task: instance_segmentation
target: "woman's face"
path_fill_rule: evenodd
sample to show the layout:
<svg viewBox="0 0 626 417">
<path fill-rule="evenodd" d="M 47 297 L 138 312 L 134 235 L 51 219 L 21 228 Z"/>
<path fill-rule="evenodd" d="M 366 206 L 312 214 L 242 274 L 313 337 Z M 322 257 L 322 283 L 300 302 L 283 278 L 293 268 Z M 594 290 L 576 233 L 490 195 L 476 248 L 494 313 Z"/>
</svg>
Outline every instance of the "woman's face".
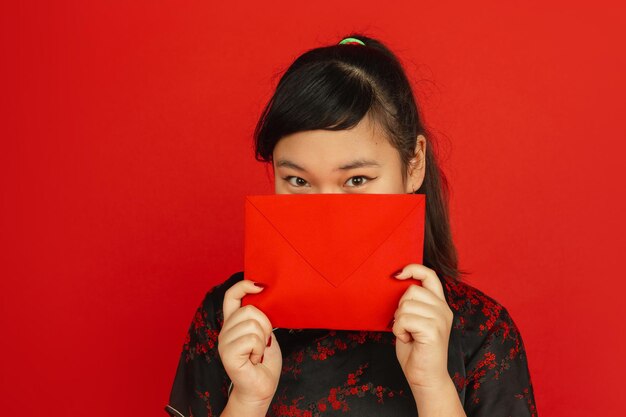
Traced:
<svg viewBox="0 0 626 417">
<path fill-rule="evenodd" d="M 373 122 L 366 116 L 352 129 L 336 131 L 322 130 L 314 130 L 299 132 L 281 138 L 275 146 L 273 154 L 273 164 L 275 176 L 275 194 L 326 193 L 364 193 L 391 194 L 410 193 L 419 188 L 424 180 L 426 138 L 420 134 L 416 139 L 416 155 L 407 168 L 406 181 L 402 180 L 402 168 L 399 154 Z"/>
</svg>

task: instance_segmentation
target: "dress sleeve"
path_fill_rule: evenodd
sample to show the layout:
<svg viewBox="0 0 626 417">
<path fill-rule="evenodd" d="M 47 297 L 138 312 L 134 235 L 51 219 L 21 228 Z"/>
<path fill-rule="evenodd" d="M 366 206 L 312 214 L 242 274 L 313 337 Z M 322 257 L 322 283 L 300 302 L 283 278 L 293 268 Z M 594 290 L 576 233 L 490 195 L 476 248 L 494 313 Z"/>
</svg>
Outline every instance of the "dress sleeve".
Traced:
<svg viewBox="0 0 626 417">
<path fill-rule="evenodd" d="M 472 352 L 466 364 L 466 380 L 467 388 L 464 405 L 465 412 L 468 417 L 537 417 L 533 388 L 528 366 L 526 352 L 520 332 L 508 311 L 503 306 L 499 305 L 496 311 L 484 307 L 485 320 L 478 324 L 477 348 Z"/>
<path fill-rule="evenodd" d="M 188 329 L 171 390 L 168 403 L 165 407 L 165 411 L 172 417 L 219 417 L 228 400 L 228 392 L 230 385 L 230 380 L 222 364 L 217 347 L 217 339 L 223 323 L 222 305 L 224 292 L 232 283 L 232 277 L 228 281 L 217 286 L 209 291 L 196 311 Z"/>
</svg>

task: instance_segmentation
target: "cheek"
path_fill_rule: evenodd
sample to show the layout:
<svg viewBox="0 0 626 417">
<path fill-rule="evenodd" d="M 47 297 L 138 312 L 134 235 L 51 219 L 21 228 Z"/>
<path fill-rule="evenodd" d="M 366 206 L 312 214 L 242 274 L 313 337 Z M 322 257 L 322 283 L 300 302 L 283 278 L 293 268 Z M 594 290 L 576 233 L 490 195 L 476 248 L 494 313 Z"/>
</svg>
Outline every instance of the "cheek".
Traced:
<svg viewBox="0 0 626 417">
<path fill-rule="evenodd" d="M 381 175 L 377 181 L 376 187 L 372 187 L 371 192 L 375 193 L 379 193 L 400 194 L 406 192 L 404 182 L 403 184 L 401 173 L 389 172 L 384 175 Z"/>
<path fill-rule="evenodd" d="M 280 178 L 278 177 L 276 177 L 274 181 L 274 193 L 277 194 L 281 194 L 285 193 L 284 188 L 284 186 Z"/>
<path fill-rule="evenodd" d="M 277 194 L 288 194 L 292 193 L 292 190 L 288 183 L 278 176 L 276 176 L 274 182 L 274 193 Z"/>
</svg>

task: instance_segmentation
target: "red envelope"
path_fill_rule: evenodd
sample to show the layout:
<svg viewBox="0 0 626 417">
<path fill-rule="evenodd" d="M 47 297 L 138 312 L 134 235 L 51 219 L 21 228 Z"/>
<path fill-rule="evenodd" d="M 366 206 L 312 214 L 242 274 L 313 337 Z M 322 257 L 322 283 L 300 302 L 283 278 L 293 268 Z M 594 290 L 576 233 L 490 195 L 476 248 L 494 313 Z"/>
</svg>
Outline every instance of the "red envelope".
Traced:
<svg viewBox="0 0 626 417">
<path fill-rule="evenodd" d="M 252 304 L 265 313 L 274 327 L 303 329 L 310 328 L 381 331 L 388 330 L 399 300 L 410 284 L 421 285 L 419 280 L 398 280 L 391 277 L 392 273 L 411 263 L 422 263 L 425 210 L 425 194 L 279 194 L 245 197 L 245 239 L 244 278 L 268 284 L 261 293 L 245 295 L 241 305 Z"/>
</svg>

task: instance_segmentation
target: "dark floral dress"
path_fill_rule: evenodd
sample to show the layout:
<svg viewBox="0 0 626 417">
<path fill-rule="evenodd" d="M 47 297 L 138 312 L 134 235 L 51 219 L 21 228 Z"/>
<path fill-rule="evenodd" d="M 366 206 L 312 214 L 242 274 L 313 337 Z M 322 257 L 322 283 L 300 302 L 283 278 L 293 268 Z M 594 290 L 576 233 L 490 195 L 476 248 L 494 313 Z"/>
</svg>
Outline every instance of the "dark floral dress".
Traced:
<svg viewBox="0 0 626 417">
<path fill-rule="evenodd" d="M 414 399 L 395 353 L 395 336 L 390 332 L 276 329 L 275 333 L 283 355 L 283 367 L 278 387 L 267 415 L 304 417 L 359 416 L 419 416 Z M 448 353 L 448 371 L 457 389 L 467 417 L 536 417 L 537 413 L 524 345 L 519 330 L 506 309 L 494 299 L 466 283 L 442 278 L 446 300 L 454 314 Z M 223 283 L 212 288 L 196 311 L 184 343 L 166 411 L 173 417 L 219 417 L 227 402 L 230 380 L 223 367 L 217 349 L 217 338 L 223 323 L 222 304 L 225 291 L 243 278 L 243 272 L 237 272 Z"/>
</svg>

